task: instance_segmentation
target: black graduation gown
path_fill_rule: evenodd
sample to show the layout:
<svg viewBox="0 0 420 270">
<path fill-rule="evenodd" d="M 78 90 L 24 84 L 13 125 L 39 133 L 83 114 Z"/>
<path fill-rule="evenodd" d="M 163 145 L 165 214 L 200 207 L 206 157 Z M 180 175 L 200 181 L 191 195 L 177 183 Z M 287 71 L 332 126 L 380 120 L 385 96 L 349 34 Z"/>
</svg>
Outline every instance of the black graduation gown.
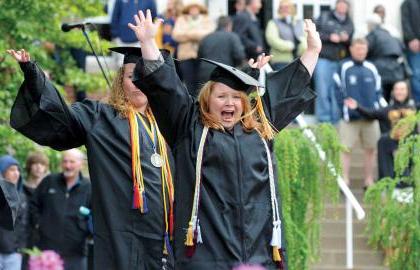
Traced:
<svg viewBox="0 0 420 270">
<path fill-rule="evenodd" d="M 16 218 L 19 205 L 19 198 L 18 193 L 14 185 L 7 182 L 0 176 L 0 227 L 7 230 L 14 230 L 14 223 Z"/>
<path fill-rule="evenodd" d="M 198 244 L 194 255 L 189 259 L 185 254 L 184 243 L 192 208 L 195 180 L 195 169 L 198 147 L 203 128 L 200 116 L 198 103 L 191 98 L 176 74 L 173 61 L 169 56 L 165 55 L 165 63 L 152 73 L 145 76 L 143 63 L 139 62 L 136 67 L 134 82 L 147 96 L 161 130 L 172 149 L 175 160 L 176 171 L 175 184 L 175 234 L 174 238 L 175 256 L 175 268 L 182 270 L 211 269 L 226 270 L 239 263 L 259 263 L 270 269 L 275 269 L 270 242 L 272 234 L 272 212 L 271 208 L 267 157 L 263 142 L 256 131 L 248 133 L 243 130 L 240 124 L 235 125 L 232 131 L 226 132 L 210 129 L 205 143 L 202 166 L 202 180 L 200 206 L 198 217 L 200 221 L 203 244 Z M 267 92 L 265 99 L 268 116 L 278 129 L 283 128 L 300 113 L 301 113 L 315 96 L 309 88 L 310 75 L 298 59 L 283 70 L 269 75 Z"/>
<path fill-rule="evenodd" d="M 12 108 L 11 117 L 11 126 L 29 138 L 42 145 L 47 145 L 58 150 L 68 149 L 86 145 L 90 177 L 92 184 L 92 201 L 94 228 L 94 268 L 99 270 L 110 269 L 116 270 L 161 268 L 162 251 L 163 247 L 162 237 L 164 233 L 163 218 L 163 208 L 161 200 L 161 173 L 160 168 L 154 168 L 150 161 L 150 157 L 153 152 L 152 146 L 145 136 L 145 130 L 140 128 L 140 140 L 142 168 L 148 201 L 149 213 L 143 215 L 137 210 L 132 209 L 132 203 L 133 191 L 132 186 L 130 137 L 128 120 L 120 117 L 114 108 L 101 102 L 88 100 L 68 106 L 51 83 L 46 79 L 42 70 L 33 63 L 26 63 L 21 65 L 25 78 Z"/>
</svg>

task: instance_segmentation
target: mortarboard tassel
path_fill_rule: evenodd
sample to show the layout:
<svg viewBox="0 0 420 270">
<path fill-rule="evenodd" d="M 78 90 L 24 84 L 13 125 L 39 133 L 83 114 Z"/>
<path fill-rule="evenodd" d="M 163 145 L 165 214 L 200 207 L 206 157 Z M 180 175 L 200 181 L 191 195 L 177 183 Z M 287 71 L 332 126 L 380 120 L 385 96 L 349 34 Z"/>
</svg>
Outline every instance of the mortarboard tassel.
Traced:
<svg viewBox="0 0 420 270">
<path fill-rule="evenodd" d="M 279 270 L 283 270 L 284 268 L 283 259 L 281 255 L 281 251 L 277 246 L 273 246 L 272 248 L 273 252 L 273 261 L 274 261 L 276 265 Z"/>
<path fill-rule="evenodd" d="M 279 221 L 275 221 L 273 224 L 272 237 L 271 242 L 271 246 L 281 247 L 281 228 L 280 223 Z"/>
<path fill-rule="evenodd" d="M 274 139 L 275 136 L 275 132 L 271 124 L 267 118 L 265 114 L 261 97 L 257 92 L 256 99 L 256 107 L 257 113 L 261 122 L 262 126 L 262 135 L 266 138 L 271 140 Z"/>
<path fill-rule="evenodd" d="M 140 207 L 140 201 L 141 201 L 140 197 L 140 193 L 138 187 L 134 186 L 133 189 L 133 198 L 132 209 L 139 209 Z"/>
<path fill-rule="evenodd" d="M 166 254 L 164 255 L 168 255 L 168 254 L 172 255 L 172 249 L 170 243 L 169 237 L 167 232 L 165 232 L 164 239 L 165 243 L 164 252 L 166 251 Z"/>
<path fill-rule="evenodd" d="M 187 246 L 193 246 L 194 244 L 193 239 L 194 241 L 193 236 L 194 238 L 193 223 L 191 222 L 189 222 L 189 227 L 188 227 L 186 239 L 185 244 Z"/>
<path fill-rule="evenodd" d="M 197 222 L 197 243 L 198 243 L 202 244 L 203 242 L 201 232 L 201 228 L 199 222 Z"/>
<path fill-rule="evenodd" d="M 189 226 L 185 243 L 185 253 L 188 258 L 192 257 L 195 252 L 194 237 L 195 232 L 194 231 L 193 226 L 193 222 L 189 222 Z"/>
<path fill-rule="evenodd" d="M 147 198 L 146 200 L 146 195 L 145 191 L 142 192 L 142 196 L 143 204 L 142 213 L 145 214 L 149 211 L 148 209 Z"/>
</svg>

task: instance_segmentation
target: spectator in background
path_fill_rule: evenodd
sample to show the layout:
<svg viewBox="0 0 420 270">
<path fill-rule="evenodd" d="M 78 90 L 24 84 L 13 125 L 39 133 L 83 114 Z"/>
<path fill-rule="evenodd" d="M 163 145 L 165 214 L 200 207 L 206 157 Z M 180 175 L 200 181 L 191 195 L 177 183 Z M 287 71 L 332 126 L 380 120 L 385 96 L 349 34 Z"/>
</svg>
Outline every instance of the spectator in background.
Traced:
<svg viewBox="0 0 420 270">
<path fill-rule="evenodd" d="M 51 174 L 44 178 L 34 193 L 30 206 L 31 226 L 39 236 L 39 240 L 35 245 L 42 250 L 53 250 L 59 253 L 64 261 L 65 270 L 87 270 L 86 241 L 89 234 L 86 217 L 82 216 L 79 212 L 80 207 L 90 208 L 91 192 L 91 188 L 89 180 L 83 177 L 81 173 L 84 157 L 83 153 L 77 149 L 72 149 L 63 152 L 61 165 L 62 169 L 62 173 Z"/>
<path fill-rule="evenodd" d="M 244 11 L 246 7 L 246 0 L 236 0 L 234 5 L 235 11 L 235 15 L 239 13 Z"/>
<path fill-rule="evenodd" d="M 401 41 L 394 37 L 385 29 L 382 26 L 381 18 L 376 14 L 372 14 L 368 20 L 368 30 L 369 32 L 366 38 L 368 42 L 368 52 L 367 59 L 375 65 L 381 77 L 382 85 L 383 95 L 387 102 L 389 102 L 392 88 L 396 81 L 400 81 L 405 79 L 404 49 Z"/>
<path fill-rule="evenodd" d="M 0 172 L 0 216 L 2 217 L 0 220 L 0 228 L 5 229 L 10 231 L 14 229 L 14 223 L 16 218 L 16 214 L 18 209 L 19 196 L 15 187 L 12 183 L 5 182 Z"/>
<path fill-rule="evenodd" d="M 174 40 L 178 42 L 177 56 L 179 61 L 180 59 L 179 67 L 182 79 L 191 95 L 195 97 L 199 88 L 199 80 L 197 70 L 198 72 L 199 63 L 197 58 L 199 43 L 204 37 L 213 31 L 215 27 L 213 22 L 208 15 L 207 8 L 197 1 L 192 1 L 192 2 L 184 6 L 183 13 L 177 20 L 172 35 Z"/>
<path fill-rule="evenodd" d="M 28 206 L 26 198 L 21 188 L 22 184 L 22 179 L 18 161 L 11 156 L 7 155 L 0 157 L 0 172 L 4 180 L 0 178 L 0 181 L 5 181 L 13 185 L 15 189 L 17 189 L 19 196 L 19 201 L 18 206 L 15 226 L 14 230 L 7 230 L 3 228 L 0 228 L 0 269 L 9 270 L 21 270 L 22 260 L 22 256 L 19 252 L 19 250 L 26 247 L 26 241 L 28 237 L 28 230 L 27 226 L 28 222 Z M 1 215 L 0 219 L 7 218 L 2 216 Z"/>
<path fill-rule="evenodd" d="M 314 75 L 315 90 L 317 91 L 317 98 L 315 102 L 315 113 L 318 121 L 334 123 L 338 122 L 339 118 L 339 114 L 338 109 L 334 95 L 334 88 L 333 75 L 338 69 L 340 61 L 348 56 L 348 49 L 354 30 L 353 22 L 348 14 L 349 8 L 349 3 L 345 0 L 337 0 L 336 5 L 334 10 L 322 13 L 317 22 L 317 26 L 323 45 Z"/>
<path fill-rule="evenodd" d="M 242 44 L 236 33 L 232 33 L 232 22 L 230 18 L 226 16 L 222 16 L 218 19 L 218 23 L 216 31 L 206 36 L 200 43 L 198 54 L 198 58 L 206 58 L 232 66 L 237 66 L 243 63 L 245 59 L 245 52 Z M 200 61 L 199 77 L 200 83 L 204 83 L 208 81 L 211 73 L 215 66 L 203 61 Z"/>
<path fill-rule="evenodd" d="M 394 25 L 386 23 L 386 11 L 384 6 L 380 4 L 374 7 L 373 13 L 378 15 L 379 16 L 381 20 L 381 24 L 382 28 L 386 29 L 392 36 L 398 39 L 401 39 L 401 34 L 400 32 Z"/>
<path fill-rule="evenodd" d="M 411 89 L 413 97 L 416 102 L 420 102 L 420 29 L 419 25 L 420 11 L 420 1 L 416 0 L 405 0 L 401 6 L 401 14 L 403 34 L 403 38 L 408 48 L 407 57 L 408 62 L 412 70 L 411 85 Z"/>
<path fill-rule="evenodd" d="M 259 22 L 256 16 L 259 12 L 262 6 L 261 0 L 245 0 L 246 6 L 244 11 L 240 12 L 234 17 L 233 24 L 233 31 L 238 34 L 241 39 L 243 45 L 244 45 L 246 54 L 248 59 L 252 58 L 256 59 L 265 49 L 263 33 Z"/>
<path fill-rule="evenodd" d="M 181 14 L 182 10 L 182 0 L 168 0 L 167 3 L 166 9 L 163 14 L 158 15 L 159 18 L 163 19 L 161 26 L 158 31 L 159 31 L 156 36 L 156 42 L 159 48 L 166 49 L 170 51 L 172 55 L 176 56 L 177 42 L 173 39 L 172 34 L 173 30 L 177 17 Z"/>
<path fill-rule="evenodd" d="M 394 177 L 394 152 L 397 150 L 400 137 L 400 132 L 390 132 L 397 122 L 407 116 L 415 114 L 420 104 L 417 104 L 417 109 L 415 102 L 410 97 L 408 85 L 406 81 L 399 81 L 394 84 L 391 95 L 391 99 L 388 106 L 380 109 L 369 109 L 360 104 L 354 98 L 347 98 L 344 102 L 347 107 L 352 110 L 356 110 L 364 117 L 368 119 L 376 119 L 384 123 L 385 130 L 382 130 L 382 134 L 378 142 L 378 153 L 377 157 L 378 161 L 378 167 L 379 179 L 386 177 Z"/>
<path fill-rule="evenodd" d="M 273 69 L 277 70 L 280 69 L 302 54 L 306 47 L 306 42 L 303 27 L 303 21 L 298 20 L 294 17 L 295 13 L 294 6 L 291 0 L 281 0 L 278 9 L 278 18 L 270 20 L 267 25 L 265 32 L 265 36 L 268 44 L 271 48 L 270 53 L 272 56 L 271 62 Z"/>
<path fill-rule="evenodd" d="M 157 14 L 156 5 L 155 0 L 116 0 L 114 6 L 112 13 L 110 26 L 111 30 L 111 36 L 114 42 L 119 46 L 134 46 L 139 47 L 136 37 L 128 27 L 128 23 L 134 23 L 134 15 L 140 10 L 145 12 L 148 8 L 151 12 L 154 19 Z M 115 54 L 115 58 L 116 58 L 118 62 L 118 66 L 122 65 L 123 57 L 121 54 Z"/>
<path fill-rule="evenodd" d="M 40 152 L 34 152 L 27 156 L 25 168 L 27 175 L 23 185 L 23 190 L 29 201 L 31 198 L 37 187 L 41 182 L 44 177 L 45 177 L 49 170 L 49 162 L 48 158 L 44 153 Z"/>
<path fill-rule="evenodd" d="M 337 102 L 342 110 L 342 120 L 339 125 L 339 134 L 341 143 L 347 147 L 348 151 L 342 153 L 343 177 L 346 183 L 349 184 L 349 173 L 351 162 L 351 157 L 350 153 L 360 137 L 365 159 L 364 163 L 365 169 L 364 184 L 366 188 L 374 183 L 373 173 L 374 174 L 373 168 L 376 146 L 380 133 L 378 122 L 367 119 L 357 111 L 351 109 L 345 104 L 343 104 L 344 98 L 352 98 L 365 107 L 369 109 L 379 108 L 380 91 L 381 83 L 379 75 L 374 65 L 365 60 L 368 52 L 368 45 L 366 39 L 354 39 L 350 47 L 351 59 L 342 61 L 338 72 L 334 74 L 337 88 Z"/>
</svg>

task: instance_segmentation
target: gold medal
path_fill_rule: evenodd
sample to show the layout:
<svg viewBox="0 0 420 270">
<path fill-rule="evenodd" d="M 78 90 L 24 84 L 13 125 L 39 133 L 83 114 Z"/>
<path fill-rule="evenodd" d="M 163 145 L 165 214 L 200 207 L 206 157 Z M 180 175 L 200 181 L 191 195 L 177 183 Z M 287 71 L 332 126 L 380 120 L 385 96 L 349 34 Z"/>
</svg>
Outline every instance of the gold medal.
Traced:
<svg viewBox="0 0 420 270">
<path fill-rule="evenodd" d="M 161 155 L 157 154 L 159 153 L 155 153 L 153 154 L 152 154 L 151 158 L 151 162 L 153 166 L 158 167 L 162 167 L 163 163 L 163 159 L 162 159 Z"/>
</svg>

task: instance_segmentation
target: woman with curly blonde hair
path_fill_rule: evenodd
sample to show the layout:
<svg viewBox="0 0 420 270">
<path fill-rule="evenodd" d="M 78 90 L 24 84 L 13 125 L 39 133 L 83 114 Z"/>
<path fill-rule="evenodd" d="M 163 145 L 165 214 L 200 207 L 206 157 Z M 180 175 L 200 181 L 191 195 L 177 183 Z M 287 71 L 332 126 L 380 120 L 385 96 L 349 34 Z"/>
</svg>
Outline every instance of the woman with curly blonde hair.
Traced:
<svg viewBox="0 0 420 270">
<path fill-rule="evenodd" d="M 136 62 L 141 59 L 141 49 L 131 47 L 117 47 L 110 50 L 124 55 L 124 63 L 114 81 L 111 95 L 107 103 L 86 99 L 68 106 L 37 64 L 31 62 L 29 54 L 23 50 L 18 51 L 8 50 L 10 54 L 19 62 L 25 78 L 12 109 L 11 118 L 11 126 L 40 145 L 47 145 L 57 150 L 63 150 L 86 145 L 92 188 L 92 209 L 94 228 L 94 269 L 100 270 L 115 269 L 172 269 L 171 239 L 173 230 L 173 194 L 172 177 L 167 148 L 148 103 L 147 97 L 132 82 L 133 72 Z M 75 218 L 81 218 L 76 214 Z"/>
</svg>

